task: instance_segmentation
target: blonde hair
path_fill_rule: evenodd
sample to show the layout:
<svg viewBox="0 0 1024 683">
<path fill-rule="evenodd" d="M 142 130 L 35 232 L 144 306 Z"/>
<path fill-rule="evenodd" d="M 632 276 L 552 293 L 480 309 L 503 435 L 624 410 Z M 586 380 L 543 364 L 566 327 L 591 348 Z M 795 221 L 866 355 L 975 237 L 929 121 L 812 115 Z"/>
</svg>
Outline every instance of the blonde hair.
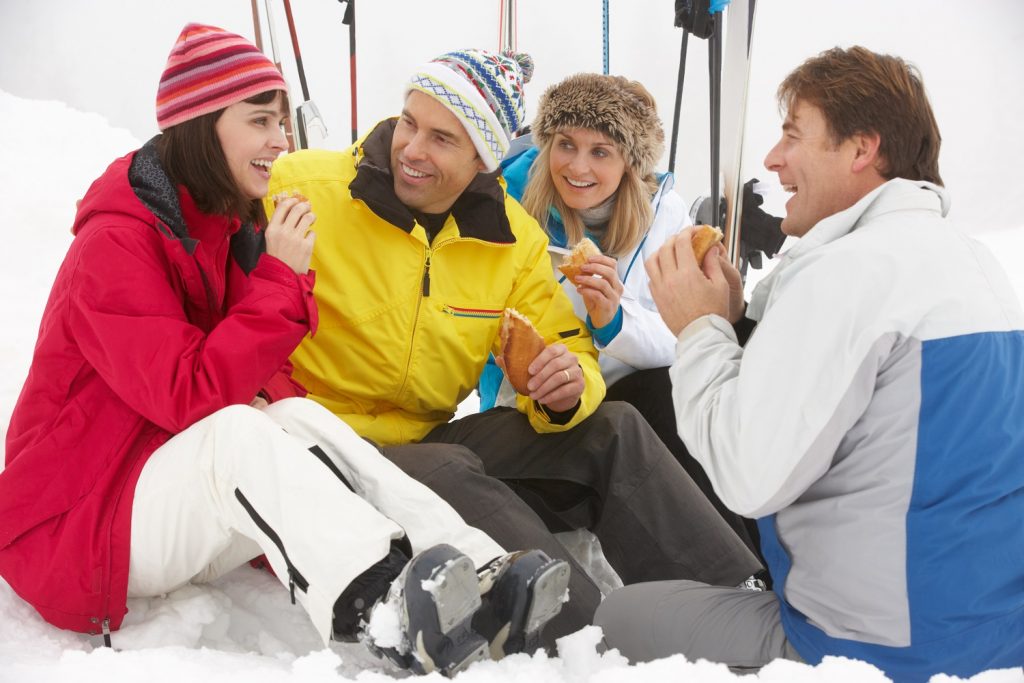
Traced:
<svg viewBox="0 0 1024 683">
<path fill-rule="evenodd" d="M 627 163 L 620 183 L 614 194 L 615 202 L 607 228 L 603 235 L 600 246 L 603 253 L 615 257 L 623 256 L 634 248 L 647 232 L 654 218 L 654 212 L 651 206 L 651 198 L 658 188 L 658 182 L 653 173 L 642 179 L 633 165 Z M 554 136 L 550 136 L 545 139 L 530 169 L 528 179 L 521 202 L 526 211 L 550 234 L 548 225 L 551 206 L 557 210 L 562 219 L 568 245 L 574 245 L 584 238 L 585 227 L 577 211 L 565 205 L 553 183 L 549 169 L 550 157 Z"/>
</svg>

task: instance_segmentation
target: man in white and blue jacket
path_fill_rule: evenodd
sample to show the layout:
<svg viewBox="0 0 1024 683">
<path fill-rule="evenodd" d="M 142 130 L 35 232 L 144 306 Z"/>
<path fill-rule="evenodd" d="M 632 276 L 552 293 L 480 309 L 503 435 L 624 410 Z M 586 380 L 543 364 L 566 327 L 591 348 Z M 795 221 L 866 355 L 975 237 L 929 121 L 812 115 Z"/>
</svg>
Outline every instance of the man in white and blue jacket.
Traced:
<svg viewBox="0 0 1024 683">
<path fill-rule="evenodd" d="M 657 307 L 678 339 L 672 372 L 674 405 L 681 436 L 726 505 L 739 514 L 757 517 L 775 591 L 758 593 L 689 582 L 661 582 L 627 587 L 607 598 L 596 617 L 608 643 L 636 661 L 678 653 L 753 669 L 779 657 L 816 663 L 829 654 L 872 662 L 896 681 L 925 681 L 936 672 L 967 676 L 988 669 L 1021 666 L 1024 657 L 1024 311 L 993 255 L 946 219 L 950 203 L 937 169 L 940 135 L 917 70 L 900 59 L 858 48 L 828 50 L 800 66 L 780 85 L 779 99 L 786 113 L 782 138 L 764 162 L 791 194 L 782 230 L 800 240 L 756 289 L 744 314 L 758 325 L 745 347 L 739 347 L 729 322 L 744 305 L 730 294 L 717 257 L 696 264 L 686 230 L 647 263 Z"/>
</svg>

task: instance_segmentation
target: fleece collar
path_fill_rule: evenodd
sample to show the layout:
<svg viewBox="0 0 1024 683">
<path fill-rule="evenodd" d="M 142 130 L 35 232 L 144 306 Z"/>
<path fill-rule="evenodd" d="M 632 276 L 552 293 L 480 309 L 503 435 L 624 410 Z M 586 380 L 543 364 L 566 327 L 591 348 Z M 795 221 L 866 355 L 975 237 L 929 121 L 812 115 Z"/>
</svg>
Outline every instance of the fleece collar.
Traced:
<svg viewBox="0 0 1024 683">
<path fill-rule="evenodd" d="M 392 140 L 397 122 L 397 117 L 380 122 L 353 152 L 357 157 L 356 175 L 350 184 L 352 197 L 361 200 L 380 218 L 406 232 L 411 232 L 415 224 L 415 219 L 411 211 L 395 196 L 390 166 L 390 153 Z M 479 173 L 455 202 L 450 211 L 461 236 L 499 244 L 510 244 L 516 241 L 505 210 L 505 194 L 498 180 L 500 170 L 490 173 Z"/>
</svg>

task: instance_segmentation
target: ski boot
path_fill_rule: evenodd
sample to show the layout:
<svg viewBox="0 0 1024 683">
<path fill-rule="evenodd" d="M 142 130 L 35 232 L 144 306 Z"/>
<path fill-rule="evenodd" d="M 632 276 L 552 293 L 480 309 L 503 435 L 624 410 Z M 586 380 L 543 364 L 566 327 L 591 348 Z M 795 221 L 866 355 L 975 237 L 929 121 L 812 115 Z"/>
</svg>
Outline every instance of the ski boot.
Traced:
<svg viewBox="0 0 1024 683">
<path fill-rule="evenodd" d="M 542 628 L 560 612 L 563 603 L 568 599 L 569 564 L 564 560 L 552 559 L 540 550 L 514 552 L 497 558 L 478 571 L 482 605 L 473 618 L 473 628 L 489 642 L 491 658 L 498 660 L 506 655 L 522 652 L 531 654 L 539 648 Z"/>
<path fill-rule="evenodd" d="M 362 640 L 374 653 L 419 674 L 437 671 L 450 678 L 476 661 L 488 658 L 488 642 L 472 628 L 471 621 L 481 603 L 476 571 L 470 558 L 451 546 L 440 544 L 427 549 L 412 558 L 393 582 L 386 596 L 371 609 L 369 624 L 362 630 Z M 372 636 L 381 628 L 387 629 L 389 617 L 397 623 L 399 642 L 392 644 L 390 637 Z"/>
</svg>

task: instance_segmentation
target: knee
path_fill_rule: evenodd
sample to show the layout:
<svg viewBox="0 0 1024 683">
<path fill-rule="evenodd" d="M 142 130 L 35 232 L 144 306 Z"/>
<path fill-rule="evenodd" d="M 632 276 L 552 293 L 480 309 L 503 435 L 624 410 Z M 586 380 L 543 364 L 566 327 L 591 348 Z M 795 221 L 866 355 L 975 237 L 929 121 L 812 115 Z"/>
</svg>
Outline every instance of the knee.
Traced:
<svg viewBox="0 0 1024 683">
<path fill-rule="evenodd" d="M 237 404 L 220 409 L 205 419 L 211 433 L 218 439 L 228 437 L 232 438 L 265 434 L 269 429 L 279 429 L 274 422 L 260 410 L 247 405 Z"/>
<path fill-rule="evenodd" d="M 300 397 L 292 397 L 275 401 L 261 411 L 270 416 L 277 422 L 283 424 L 297 420 L 301 420 L 307 422 L 327 419 L 338 420 L 336 416 L 314 400 Z"/>
<path fill-rule="evenodd" d="M 385 456 L 407 473 L 421 481 L 457 476 L 461 478 L 472 475 L 485 475 L 480 458 L 470 449 L 462 445 L 434 443 L 421 443 L 404 446 L 385 448 Z"/>
</svg>

